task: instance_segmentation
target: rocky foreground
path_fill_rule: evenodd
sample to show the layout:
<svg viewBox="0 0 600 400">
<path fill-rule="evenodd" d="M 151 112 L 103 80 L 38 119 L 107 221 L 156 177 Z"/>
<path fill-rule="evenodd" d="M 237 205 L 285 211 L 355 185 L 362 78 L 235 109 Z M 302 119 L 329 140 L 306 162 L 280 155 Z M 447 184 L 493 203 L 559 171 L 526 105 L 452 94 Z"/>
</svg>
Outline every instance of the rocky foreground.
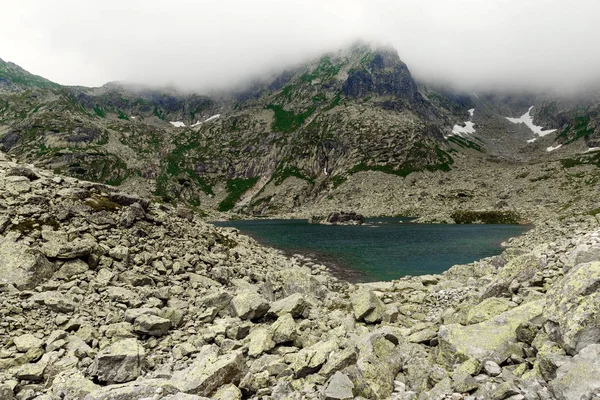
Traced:
<svg viewBox="0 0 600 400">
<path fill-rule="evenodd" d="M 219 229 L 198 219 L 190 210 L 150 202 L 103 185 L 56 176 L 51 173 L 15 163 L 0 154 L 0 399 L 171 400 L 264 398 L 283 399 L 534 399 L 600 399 L 600 245 L 598 221 L 593 217 L 542 223 L 524 236 L 510 241 L 503 255 L 452 268 L 444 274 L 405 278 L 390 282 L 354 285 L 334 279 L 324 267 L 298 258 L 287 258 L 230 229 Z"/>
</svg>

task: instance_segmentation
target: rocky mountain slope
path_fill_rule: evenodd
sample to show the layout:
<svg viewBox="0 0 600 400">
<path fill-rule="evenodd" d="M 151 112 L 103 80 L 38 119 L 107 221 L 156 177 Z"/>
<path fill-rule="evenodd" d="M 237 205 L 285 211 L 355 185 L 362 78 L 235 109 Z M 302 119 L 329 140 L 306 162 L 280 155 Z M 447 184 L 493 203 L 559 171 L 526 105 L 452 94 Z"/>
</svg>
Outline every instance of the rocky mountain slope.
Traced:
<svg viewBox="0 0 600 400">
<path fill-rule="evenodd" d="M 520 238 L 512 239 L 503 254 L 467 265 L 454 266 L 444 274 L 404 278 L 390 282 L 353 285 L 333 278 L 326 268 L 299 257 L 287 258 L 230 229 L 219 229 L 200 220 L 190 209 L 152 202 L 105 185 L 83 181 L 15 162 L 0 154 L 0 398 L 8 400 L 110 400 L 172 400 L 264 398 L 283 399 L 538 399 L 591 399 L 600 396 L 600 298 L 600 222 L 593 216 L 556 220 L 551 217 Z"/>
<path fill-rule="evenodd" d="M 600 132 L 598 126 L 598 99 L 592 94 L 570 98 L 540 94 L 461 93 L 416 82 L 395 50 L 358 44 L 284 71 L 276 77 L 260 80 L 240 91 L 204 96 L 111 83 L 99 88 L 64 87 L 30 74 L 11 63 L 0 62 L 0 146 L 17 158 L 76 177 L 119 186 L 144 195 L 155 195 L 166 201 L 180 201 L 205 210 L 237 211 L 258 215 L 273 215 L 321 204 L 332 197 L 338 203 L 361 200 L 352 183 L 361 175 L 377 175 L 377 181 L 390 182 L 420 173 L 429 180 L 438 178 L 439 172 L 466 171 L 483 165 L 486 172 L 497 166 L 560 159 L 580 165 L 598 165 L 597 154 L 584 152 L 596 146 Z M 524 124 L 511 122 L 506 117 L 519 118 L 531 108 L 532 123 L 539 124 L 541 131 L 557 130 L 541 138 Z M 346 197 L 337 197 L 340 188 Z"/>
</svg>

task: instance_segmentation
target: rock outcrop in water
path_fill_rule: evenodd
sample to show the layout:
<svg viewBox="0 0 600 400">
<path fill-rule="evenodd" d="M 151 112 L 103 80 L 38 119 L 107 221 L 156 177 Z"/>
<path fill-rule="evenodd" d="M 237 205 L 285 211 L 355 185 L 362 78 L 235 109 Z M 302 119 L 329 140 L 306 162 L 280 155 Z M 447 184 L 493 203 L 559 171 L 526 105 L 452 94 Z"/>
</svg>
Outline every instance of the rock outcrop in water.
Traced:
<svg viewBox="0 0 600 400">
<path fill-rule="evenodd" d="M 600 226 L 595 217 L 545 222 L 521 237 L 511 240 L 504 254 L 467 265 L 456 265 L 442 275 L 408 277 L 389 282 L 352 285 L 335 279 L 320 265 L 305 266 L 298 258 L 287 258 L 232 229 L 220 229 L 199 220 L 190 210 L 150 202 L 103 185 L 57 176 L 50 172 L 14 163 L 0 154 L 0 399 L 71 399 L 239 399 L 243 398 L 308 399 L 551 399 L 595 398 L 600 392 L 600 324 Z"/>
<path fill-rule="evenodd" d="M 311 216 L 308 220 L 309 223 L 314 224 L 341 225 L 362 225 L 365 221 L 365 217 L 362 215 L 352 211 L 348 212 L 343 211 L 341 212 L 334 212 L 330 213 L 327 217 L 315 216 Z"/>
</svg>

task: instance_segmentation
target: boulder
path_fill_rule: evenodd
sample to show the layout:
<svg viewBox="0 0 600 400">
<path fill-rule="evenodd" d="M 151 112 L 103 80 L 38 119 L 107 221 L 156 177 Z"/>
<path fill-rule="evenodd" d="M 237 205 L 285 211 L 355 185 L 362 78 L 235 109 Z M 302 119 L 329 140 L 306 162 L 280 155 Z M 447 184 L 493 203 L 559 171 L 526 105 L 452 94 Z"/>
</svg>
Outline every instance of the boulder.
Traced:
<svg viewBox="0 0 600 400">
<path fill-rule="evenodd" d="M 289 342 L 294 340 L 296 335 L 296 324 L 294 320 L 290 314 L 284 314 L 277 319 L 271 326 L 271 330 L 273 334 L 272 338 L 275 343 L 278 344 Z"/>
<path fill-rule="evenodd" d="M 37 338 L 31 334 L 24 334 L 13 339 L 13 340 L 16 347 L 17 351 L 25 353 L 32 349 L 41 348 L 44 342 L 43 340 Z"/>
<path fill-rule="evenodd" d="M 321 367 L 328 359 L 331 353 L 338 349 L 337 341 L 333 340 L 330 340 L 325 342 L 319 342 L 309 347 L 304 348 L 297 353 L 291 366 L 294 371 L 294 375 L 296 379 L 301 378 L 318 371 Z"/>
<path fill-rule="evenodd" d="M 285 314 L 289 313 L 295 318 L 306 318 L 310 310 L 310 304 L 301 293 L 296 293 L 277 301 L 273 302 L 268 312 L 271 316 L 272 315 L 279 317 Z"/>
<path fill-rule="evenodd" d="M 47 291 L 45 292 L 37 293 L 31 297 L 31 300 L 36 303 L 45 305 L 47 307 L 51 310 L 58 313 L 68 313 L 72 312 L 76 309 L 77 305 L 72 298 L 60 292 L 56 291 Z"/>
<path fill-rule="evenodd" d="M 136 333 L 148 335 L 153 336 L 162 336 L 166 334 L 171 327 L 171 321 L 168 319 L 162 318 L 155 315 L 147 314 L 142 314 L 136 318 L 134 324 L 133 328 Z"/>
<path fill-rule="evenodd" d="M 363 320 L 368 323 L 373 323 L 382 321 L 385 311 L 385 306 L 381 300 L 376 296 L 374 292 L 364 289 L 360 289 L 351 296 L 351 301 L 354 315 L 357 320 Z"/>
<path fill-rule="evenodd" d="M 468 325 L 479 323 L 485 321 L 506 311 L 517 305 L 508 299 L 492 297 L 485 300 L 469 309 L 466 321 Z"/>
<path fill-rule="evenodd" d="M 145 350 L 136 339 L 123 339 L 100 351 L 97 355 L 94 362 L 93 375 L 95 375 L 100 382 L 113 383 L 121 383 L 131 381 L 141 375 L 142 370 L 145 360 Z"/>
<path fill-rule="evenodd" d="M 343 212 L 334 212 L 329 215 L 326 220 L 326 223 L 334 225 L 359 225 L 364 224 L 365 220 L 364 216 L 355 212 L 347 212 L 341 211 Z"/>
<path fill-rule="evenodd" d="M 543 315 L 554 325 L 549 333 L 551 339 L 558 343 L 570 354 L 575 355 L 583 348 L 590 344 L 600 343 L 600 262 L 595 262 L 577 265 L 566 274 L 562 280 L 558 281 L 549 288 L 547 295 L 547 302 Z"/>
<path fill-rule="evenodd" d="M 231 302 L 232 311 L 234 315 L 244 320 L 255 320 L 264 316 L 270 308 L 269 303 L 260 295 L 253 291 L 247 290 L 241 292 L 232 299 Z"/>
<path fill-rule="evenodd" d="M 522 351 L 520 346 L 516 342 L 516 329 L 521 323 L 531 320 L 542 313 L 544 299 L 532 302 L 526 303 L 503 313 L 487 321 L 472 325 L 466 326 L 455 324 L 441 326 L 438 333 L 439 343 L 439 361 L 449 364 L 466 361 L 470 358 L 474 358 L 482 362 L 488 359 L 500 364 L 513 354 L 521 355 Z"/>
<path fill-rule="evenodd" d="M 79 371 L 73 368 L 59 373 L 54 379 L 52 383 L 52 393 L 55 397 L 66 400 L 70 400 L 83 399 L 86 395 L 101 388 L 86 377 Z"/>
<path fill-rule="evenodd" d="M 273 336 L 269 328 L 260 327 L 252 331 L 248 337 L 250 341 L 248 351 L 248 355 L 252 357 L 256 357 L 263 353 L 268 351 L 275 347 L 275 343 L 276 344 L 273 340 Z"/>
<path fill-rule="evenodd" d="M 582 399 L 592 399 L 600 397 L 600 344 L 592 344 L 580 350 L 580 352 L 570 360 L 561 365 L 556 372 L 556 378 L 549 385 L 554 396 L 559 400 Z"/>
<path fill-rule="evenodd" d="M 8 284 L 13 285 L 20 290 L 31 289 L 42 282 L 50 278 L 55 271 L 53 266 L 43 255 L 16 241 L 17 236 L 12 233 L 0 238 L 0 287 Z"/>
<path fill-rule="evenodd" d="M 349 400 L 354 398 L 353 391 L 354 385 L 348 376 L 338 371 L 328 380 L 324 387 L 323 394 L 325 400 Z"/>
<path fill-rule="evenodd" d="M 55 240 L 42 244 L 41 250 L 43 254 L 50 258 L 65 259 L 70 259 L 82 257 L 90 255 L 94 249 L 96 245 L 93 241 L 84 239 L 76 239 L 70 242 L 54 241 Z"/>
<path fill-rule="evenodd" d="M 494 277 L 492 282 L 488 286 L 484 288 L 481 297 L 483 299 L 493 297 L 497 297 L 508 292 L 510 286 L 513 281 L 522 282 L 532 278 L 541 267 L 540 260 L 535 256 L 531 254 L 526 254 L 514 258 L 501 268 Z"/>
<path fill-rule="evenodd" d="M 140 400 L 145 399 L 150 400 L 167 398 L 172 395 L 177 394 L 178 390 L 171 382 L 163 379 L 145 379 L 127 383 L 105 386 L 96 390 L 83 397 L 83 400 Z M 79 400 L 82 398 L 72 399 Z"/>
<path fill-rule="evenodd" d="M 201 352 L 198 357 L 191 366 L 183 370 L 177 371 L 173 374 L 171 381 L 182 392 L 203 396 L 209 396 L 218 388 L 226 384 L 238 384 L 247 371 L 245 360 L 241 352 L 234 352 L 219 356 L 217 346 L 206 346 Z"/>
</svg>

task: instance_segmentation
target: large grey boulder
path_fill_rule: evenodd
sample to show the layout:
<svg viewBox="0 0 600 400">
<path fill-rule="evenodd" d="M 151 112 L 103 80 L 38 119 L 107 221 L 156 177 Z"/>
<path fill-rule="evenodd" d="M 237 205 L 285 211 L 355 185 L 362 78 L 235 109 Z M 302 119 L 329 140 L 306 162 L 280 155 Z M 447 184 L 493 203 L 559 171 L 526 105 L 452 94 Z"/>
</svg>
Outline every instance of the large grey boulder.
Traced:
<svg viewBox="0 0 600 400">
<path fill-rule="evenodd" d="M 70 242 L 66 242 L 59 240 L 53 240 L 43 244 L 41 250 L 47 257 L 61 259 L 71 259 L 90 255 L 94 249 L 96 245 L 93 241 L 85 239 L 76 239 Z"/>
<path fill-rule="evenodd" d="M 570 360 L 561 365 L 556 372 L 556 379 L 550 382 L 550 388 L 556 398 L 560 400 L 583 399 L 593 399 L 600 398 L 600 344 L 594 344 L 586 347 Z"/>
<path fill-rule="evenodd" d="M 182 392 L 203 396 L 210 396 L 215 390 L 224 385 L 229 383 L 238 384 L 247 371 L 246 362 L 241 352 L 234 352 L 224 355 L 218 356 L 218 347 L 214 346 L 206 346 L 202 350 L 198 357 L 191 366 L 183 370 L 178 371 L 174 373 L 171 382 Z"/>
<path fill-rule="evenodd" d="M 325 400 L 349 400 L 354 398 L 353 391 L 354 385 L 348 376 L 338 371 L 328 380 L 324 387 L 323 394 Z"/>
<path fill-rule="evenodd" d="M 0 237 L 0 287 L 9 284 L 14 285 L 18 290 L 31 289 L 40 283 L 50 278 L 54 272 L 54 267 L 43 255 L 16 241 L 18 235 L 11 233 L 4 237 Z"/>
<path fill-rule="evenodd" d="M 567 353 L 574 355 L 589 344 L 600 343 L 600 262 L 578 264 L 566 274 L 563 279 L 552 285 L 547 294 L 547 303 L 543 314 L 550 322 L 549 336 L 562 346 Z"/>
<path fill-rule="evenodd" d="M 503 266 L 494 277 L 493 281 L 487 286 L 483 290 L 481 297 L 483 299 L 491 297 L 497 297 L 508 292 L 510 286 L 513 281 L 522 282 L 532 278 L 541 267 L 540 260 L 535 256 L 531 254 L 527 254 L 516 257 Z"/>
<path fill-rule="evenodd" d="M 450 364 L 467 361 L 470 357 L 482 362 L 490 360 L 500 364 L 513 354 L 519 355 L 522 351 L 516 342 L 516 331 L 520 324 L 531 320 L 542 313 L 544 299 L 527 303 L 503 313 L 489 320 L 477 324 L 466 326 L 455 324 L 441 326 L 438 333 L 440 361 Z"/>
<path fill-rule="evenodd" d="M 164 399 L 171 395 L 177 394 L 178 390 L 171 382 L 163 379 L 145 379 L 127 383 L 104 386 L 86 395 L 83 400 L 121 400 Z M 83 399 L 80 396 L 77 400 Z"/>
<path fill-rule="evenodd" d="M 292 315 L 295 318 L 306 318 L 310 310 L 310 304 L 301 293 L 296 293 L 277 301 L 273 302 L 269 310 L 269 314 L 280 317 L 281 316 L 288 313 Z"/>
<path fill-rule="evenodd" d="M 100 389 L 100 386 L 95 384 L 84 376 L 81 372 L 74 368 L 59 373 L 52 382 L 52 394 L 57 398 L 68 400 L 76 400 L 84 398 L 88 394 Z"/>
<path fill-rule="evenodd" d="M 97 354 L 94 364 L 93 373 L 100 382 L 113 383 L 121 383 L 131 381 L 135 379 L 141 375 L 145 360 L 145 351 L 135 338 L 121 340 L 102 350 Z"/>
<path fill-rule="evenodd" d="M 35 337 L 35 336 L 29 333 L 28 334 L 24 334 L 14 338 L 13 341 L 16 347 L 18 352 L 27 352 L 32 349 L 39 348 L 43 346 L 44 341 Z"/>
<path fill-rule="evenodd" d="M 294 371 L 294 376 L 297 378 L 301 378 L 318 371 L 327 361 L 331 353 L 338 349 L 338 343 L 334 340 L 330 340 L 325 342 L 319 342 L 309 347 L 304 348 L 297 353 L 291 366 Z"/>
<path fill-rule="evenodd" d="M 171 327 L 171 321 L 168 319 L 162 318 L 158 316 L 149 314 L 142 314 L 136 318 L 134 324 L 133 328 L 136 333 L 148 335 L 153 336 L 162 336 L 166 334 Z"/>
<path fill-rule="evenodd" d="M 270 308 L 269 303 L 259 294 L 251 290 L 247 290 L 241 292 L 231 300 L 231 305 L 234 316 L 236 316 L 244 320 L 255 320 L 264 316 Z"/>
<path fill-rule="evenodd" d="M 351 296 L 351 301 L 354 315 L 357 320 L 363 320 L 368 323 L 373 323 L 382 321 L 385 311 L 385 306 L 382 301 L 378 298 L 374 292 L 364 289 L 360 289 Z"/>
</svg>

